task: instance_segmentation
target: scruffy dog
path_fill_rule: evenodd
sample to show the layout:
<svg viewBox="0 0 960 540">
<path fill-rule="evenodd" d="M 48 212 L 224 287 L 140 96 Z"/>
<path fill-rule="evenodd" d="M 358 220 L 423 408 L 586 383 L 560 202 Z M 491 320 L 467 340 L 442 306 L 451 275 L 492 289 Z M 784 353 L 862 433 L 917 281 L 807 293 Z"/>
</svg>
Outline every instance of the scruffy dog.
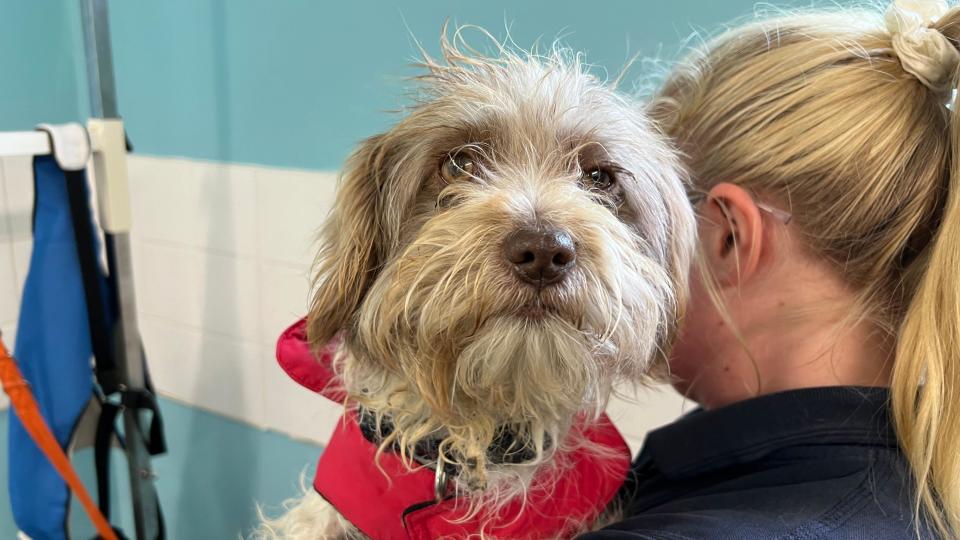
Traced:
<svg viewBox="0 0 960 540">
<path fill-rule="evenodd" d="M 333 371 L 350 415 L 379 450 L 376 459 L 397 455 L 409 469 L 425 469 L 443 480 L 437 498 L 459 500 L 453 522 L 479 524 L 470 537 L 497 537 L 497 510 L 521 500 L 520 512 L 537 512 L 527 501 L 532 489 L 549 490 L 564 456 L 586 452 L 601 456 L 606 449 L 583 434 L 603 411 L 617 381 L 643 382 L 657 370 L 681 312 L 694 233 L 694 219 L 673 154 L 639 107 L 587 72 L 578 56 L 558 47 L 542 56 L 500 47 L 496 55 L 483 55 L 464 45 L 457 35 L 442 40 L 443 60 L 425 59 L 419 100 L 393 129 L 364 141 L 346 164 L 333 211 L 323 229 L 313 297 L 306 328 L 313 351 L 334 350 Z M 322 496 L 309 491 L 276 520 L 265 520 L 258 535 L 287 538 L 365 538 Z M 370 499 L 368 510 L 376 513 L 379 501 Z M 568 535 L 576 531 L 568 528 L 549 534 Z M 594 524 L 580 523 L 579 532 Z"/>
</svg>

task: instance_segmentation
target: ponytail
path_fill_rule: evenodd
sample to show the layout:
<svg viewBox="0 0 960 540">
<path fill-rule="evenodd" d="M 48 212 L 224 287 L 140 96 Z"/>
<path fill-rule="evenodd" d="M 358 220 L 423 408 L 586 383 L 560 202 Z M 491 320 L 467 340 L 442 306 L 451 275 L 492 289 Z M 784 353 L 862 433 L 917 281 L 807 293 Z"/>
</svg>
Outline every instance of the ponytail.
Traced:
<svg viewBox="0 0 960 540">
<path fill-rule="evenodd" d="M 960 533 L 960 116 L 954 104 L 949 115 L 949 176 L 947 180 L 946 197 L 938 230 L 931 244 L 924 271 L 903 319 L 899 333 L 892 382 L 892 405 L 894 421 L 901 447 L 910 465 L 914 477 L 916 495 L 914 513 L 918 526 L 924 521 L 945 538 L 956 538 Z M 938 21 L 935 29 L 956 46 L 960 37 L 960 10 L 954 8 Z M 955 89 L 960 78 L 955 73 L 951 79 Z"/>
<path fill-rule="evenodd" d="M 933 527 L 945 538 L 955 538 L 960 532 L 960 159 L 960 119 L 956 113 L 951 113 L 950 137 L 952 152 L 949 187 L 939 229 L 933 242 L 925 271 L 906 313 L 900 329 L 892 380 L 892 410 L 900 444 L 911 466 L 916 484 L 915 516 L 920 519 L 922 509 Z"/>
</svg>

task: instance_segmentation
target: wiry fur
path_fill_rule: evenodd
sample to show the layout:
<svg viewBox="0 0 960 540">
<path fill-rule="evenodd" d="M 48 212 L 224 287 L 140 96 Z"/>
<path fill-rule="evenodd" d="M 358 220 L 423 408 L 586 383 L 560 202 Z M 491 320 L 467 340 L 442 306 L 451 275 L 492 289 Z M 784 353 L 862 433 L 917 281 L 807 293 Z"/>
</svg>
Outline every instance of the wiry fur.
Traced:
<svg viewBox="0 0 960 540">
<path fill-rule="evenodd" d="M 323 229 L 308 330 L 312 345 L 321 346 L 340 333 L 345 343 L 335 366 L 353 406 L 358 404 L 395 427 L 380 450 L 397 445 L 406 458 L 419 440 L 440 438 L 443 458 L 461 467 L 453 488 L 465 496 L 463 516 L 492 515 L 510 500 L 550 486 L 537 481 L 546 467 L 563 467 L 563 455 L 587 444 L 574 424 L 600 415 L 617 380 L 643 381 L 657 364 L 680 315 L 693 236 L 693 218 L 672 153 L 638 107 L 586 72 L 579 57 L 559 48 L 543 56 L 503 49 L 493 57 L 465 51 L 457 36 L 442 42 L 444 62 L 426 59 L 421 99 L 395 127 L 364 142 L 347 163 L 333 213 Z M 540 289 L 520 282 L 500 253 L 505 239 L 521 226 L 552 226 L 568 232 L 576 241 L 576 267 L 563 283 Z M 262 526 L 262 537 L 339 538 L 352 534 L 319 496 L 308 492 L 285 516 Z M 502 425 L 519 433 L 516 450 L 533 450 L 536 458 L 519 466 L 487 463 L 487 450 Z M 447 185 L 440 179 L 438 169 L 447 156 L 467 148 L 479 159 L 475 178 Z M 582 171 L 601 162 L 618 170 L 616 194 L 595 190 L 581 182 Z M 526 316 L 524 309 L 537 302 L 545 310 L 538 316 Z M 494 529 L 477 535 L 496 536 Z"/>
</svg>

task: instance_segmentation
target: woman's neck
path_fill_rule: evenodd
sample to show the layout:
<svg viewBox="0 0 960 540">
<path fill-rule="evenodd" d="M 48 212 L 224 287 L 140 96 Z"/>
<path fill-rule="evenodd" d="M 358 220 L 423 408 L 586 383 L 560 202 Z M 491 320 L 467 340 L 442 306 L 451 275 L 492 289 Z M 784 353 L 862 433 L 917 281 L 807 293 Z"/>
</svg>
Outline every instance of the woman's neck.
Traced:
<svg viewBox="0 0 960 540">
<path fill-rule="evenodd" d="M 813 270 L 808 267 L 791 279 L 772 275 L 770 281 L 781 284 L 775 289 L 763 281 L 724 295 L 729 318 L 726 322 L 717 314 L 716 334 L 700 341 L 701 350 L 692 355 L 703 360 L 694 366 L 677 365 L 681 380 L 674 386 L 706 408 L 715 408 L 761 395 L 794 389 L 829 386 L 889 386 L 893 361 L 893 340 L 870 322 L 851 320 L 855 297 L 844 286 L 824 274 L 812 275 Z M 738 333 L 730 330 L 728 322 L 732 322 Z"/>
<path fill-rule="evenodd" d="M 841 320 L 828 325 L 820 321 L 812 321 L 807 324 L 794 325 L 788 328 L 771 326 L 756 332 L 748 338 L 748 346 L 754 351 L 760 377 L 755 394 L 765 394 L 792 389 L 840 385 L 847 386 L 888 386 L 890 380 L 892 365 L 890 340 L 885 338 L 872 325 L 865 323 L 845 327 Z"/>
</svg>

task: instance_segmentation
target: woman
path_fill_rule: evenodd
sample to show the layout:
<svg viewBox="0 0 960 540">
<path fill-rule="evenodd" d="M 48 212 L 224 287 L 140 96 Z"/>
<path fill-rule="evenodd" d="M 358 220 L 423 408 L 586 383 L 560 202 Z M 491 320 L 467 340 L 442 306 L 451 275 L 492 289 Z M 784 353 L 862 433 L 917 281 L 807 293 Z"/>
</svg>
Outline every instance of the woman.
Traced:
<svg viewBox="0 0 960 540">
<path fill-rule="evenodd" d="M 748 25 L 723 35 L 675 69 L 652 104 L 654 114 L 685 155 L 700 218 L 700 253 L 686 318 L 670 364 L 677 388 L 703 408 L 650 435 L 634 465 L 622 522 L 585 538 L 956 538 L 960 528 L 960 159 L 960 120 L 949 109 L 960 63 L 960 12 L 934 1 L 891 5 L 885 14 L 847 11 L 798 15 Z"/>
</svg>

